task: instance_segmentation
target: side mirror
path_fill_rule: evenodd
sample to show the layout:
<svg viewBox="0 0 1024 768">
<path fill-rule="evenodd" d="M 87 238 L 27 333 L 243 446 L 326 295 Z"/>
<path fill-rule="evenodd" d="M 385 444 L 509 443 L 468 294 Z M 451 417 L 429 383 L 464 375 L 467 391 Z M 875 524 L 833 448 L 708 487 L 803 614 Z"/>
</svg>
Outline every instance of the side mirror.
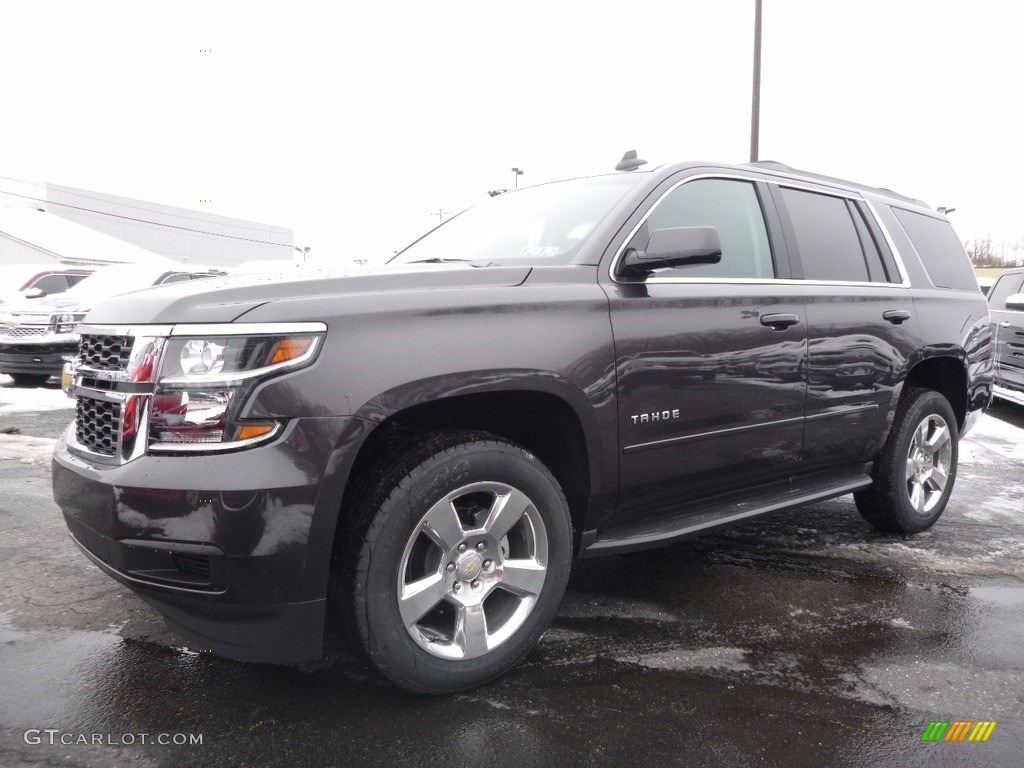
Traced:
<svg viewBox="0 0 1024 768">
<path fill-rule="evenodd" d="M 1014 311 L 1024 311 L 1024 294 L 1018 293 L 1019 294 L 1014 294 L 1008 297 L 1005 304 L 1007 310 Z"/>
<path fill-rule="evenodd" d="M 24 297 L 27 299 L 33 299 L 42 298 L 47 296 L 47 292 L 45 290 L 37 288 L 32 288 L 23 292 Z"/>
<path fill-rule="evenodd" d="M 622 260 L 619 271 L 623 276 L 634 277 L 643 277 L 658 269 L 669 268 L 701 264 L 714 264 L 720 262 L 722 255 L 720 239 L 716 227 L 685 227 L 683 228 L 667 228 L 655 230 L 651 236 L 646 250 L 642 251 L 632 249 L 627 251 Z"/>
</svg>

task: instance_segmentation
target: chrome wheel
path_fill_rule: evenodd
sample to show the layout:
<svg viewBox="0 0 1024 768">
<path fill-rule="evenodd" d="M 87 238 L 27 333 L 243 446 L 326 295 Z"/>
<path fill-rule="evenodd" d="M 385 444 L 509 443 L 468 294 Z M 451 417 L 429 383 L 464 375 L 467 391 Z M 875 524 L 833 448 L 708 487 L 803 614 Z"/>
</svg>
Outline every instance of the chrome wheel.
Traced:
<svg viewBox="0 0 1024 768">
<path fill-rule="evenodd" d="M 397 578 L 398 604 L 401 621 L 416 644 L 438 658 L 463 660 L 483 656 L 507 641 L 526 621 L 543 589 L 548 567 L 548 535 L 538 509 L 526 493 L 500 482 L 477 482 L 455 490 L 433 504 L 415 527 L 403 551 Z"/>
<path fill-rule="evenodd" d="M 939 414 L 930 414 L 920 422 L 913 434 L 906 461 L 905 474 L 907 492 L 910 504 L 917 514 L 930 514 L 941 501 L 949 479 L 952 462 L 953 439 L 947 421 Z"/>
</svg>

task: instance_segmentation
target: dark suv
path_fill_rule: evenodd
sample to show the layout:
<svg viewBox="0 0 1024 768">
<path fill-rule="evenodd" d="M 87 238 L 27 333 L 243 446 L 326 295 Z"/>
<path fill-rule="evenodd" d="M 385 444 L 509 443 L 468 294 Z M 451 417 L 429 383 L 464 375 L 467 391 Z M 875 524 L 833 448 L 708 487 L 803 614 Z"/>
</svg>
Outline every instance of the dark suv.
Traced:
<svg viewBox="0 0 1024 768">
<path fill-rule="evenodd" d="M 337 617 L 352 645 L 397 685 L 419 692 L 448 692 L 479 685 L 507 671 L 533 648 L 558 608 L 573 559 L 652 548 L 765 513 L 853 493 L 859 510 L 875 527 L 908 535 L 932 526 L 946 507 L 956 476 L 958 442 L 992 398 L 992 348 L 988 311 L 961 244 L 946 219 L 912 198 L 769 164 L 734 166 L 688 163 L 569 180 L 503 194 L 442 224 L 372 275 L 303 274 L 245 282 L 224 279 L 115 298 L 96 307 L 85 320 L 76 378 L 77 417 L 55 449 L 53 490 L 76 543 L 96 565 L 140 594 L 194 647 L 242 660 L 295 663 L 320 657 L 326 619 Z"/>
<path fill-rule="evenodd" d="M 988 293 L 996 352 L 996 366 L 995 394 L 1005 400 L 1024 406 L 1024 269 L 1013 269 L 1002 272 Z"/>
</svg>

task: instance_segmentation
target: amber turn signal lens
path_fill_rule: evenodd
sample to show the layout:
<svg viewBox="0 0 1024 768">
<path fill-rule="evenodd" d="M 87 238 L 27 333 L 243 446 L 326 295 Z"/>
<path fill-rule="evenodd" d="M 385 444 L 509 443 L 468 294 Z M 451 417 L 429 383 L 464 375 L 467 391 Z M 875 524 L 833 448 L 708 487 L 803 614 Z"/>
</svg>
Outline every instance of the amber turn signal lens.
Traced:
<svg viewBox="0 0 1024 768">
<path fill-rule="evenodd" d="M 247 440 L 264 436 L 271 432 L 274 428 L 274 424 L 254 424 L 241 426 L 236 429 L 234 440 L 237 441 Z"/>
<path fill-rule="evenodd" d="M 275 345 L 269 361 L 270 365 L 287 362 L 299 357 L 308 351 L 313 342 L 313 338 L 288 338 L 278 341 Z"/>
</svg>

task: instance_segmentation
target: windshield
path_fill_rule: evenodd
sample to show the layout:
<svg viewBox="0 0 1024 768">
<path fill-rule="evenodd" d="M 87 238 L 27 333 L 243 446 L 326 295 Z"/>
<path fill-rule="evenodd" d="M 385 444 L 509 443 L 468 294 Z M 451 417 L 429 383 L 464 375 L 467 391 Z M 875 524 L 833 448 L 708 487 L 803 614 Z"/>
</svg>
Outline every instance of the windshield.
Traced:
<svg viewBox="0 0 1024 768">
<path fill-rule="evenodd" d="M 542 185 L 500 195 L 454 217 L 407 248 L 392 260 L 392 264 L 441 261 L 466 261 L 485 264 L 520 265 L 563 265 L 569 263 L 589 234 L 636 181 L 639 176 L 622 174 L 579 179 Z"/>
</svg>

